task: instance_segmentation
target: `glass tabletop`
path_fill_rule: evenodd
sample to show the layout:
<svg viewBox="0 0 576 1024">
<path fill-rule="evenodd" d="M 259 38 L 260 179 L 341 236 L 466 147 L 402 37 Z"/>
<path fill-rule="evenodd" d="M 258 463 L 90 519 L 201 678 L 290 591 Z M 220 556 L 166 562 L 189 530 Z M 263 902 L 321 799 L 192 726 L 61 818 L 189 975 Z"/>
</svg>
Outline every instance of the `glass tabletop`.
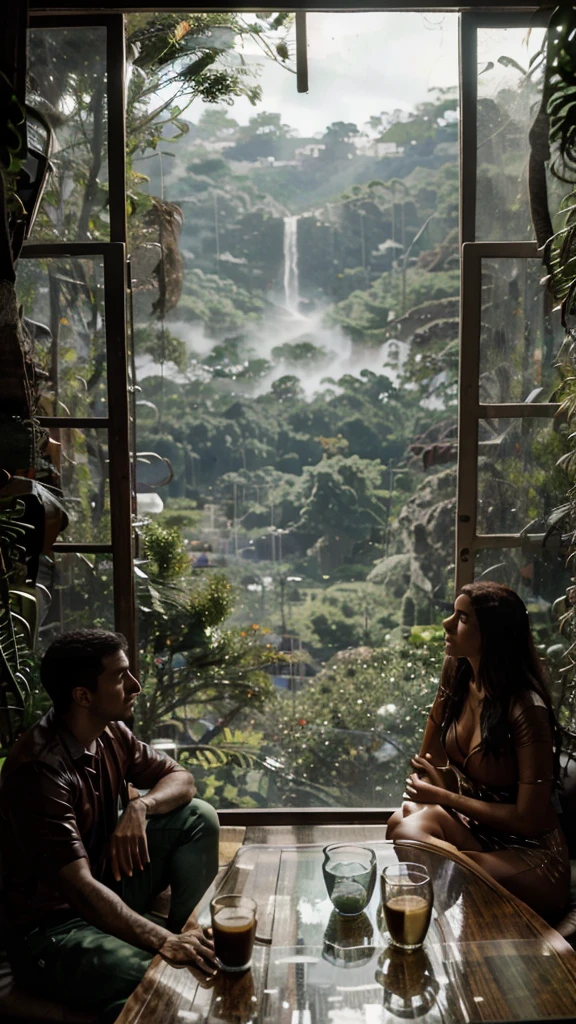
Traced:
<svg viewBox="0 0 576 1024">
<path fill-rule="evenodd" d="M 522 1021 L 535 1018 L 545 1020 L 548 1015 L 539 1004 L 542 982 L 540 972 L 535 976 L 530 969 L 534 957 L 541 955 L 537 941 L 527 939 L 522 948 L 508 946 L 507 955 L 494 944 L 456 950 L 435 942 L 426 942 L 422 950 L 408 954 L 384 945 L 361 946 L 345 961 L 334 962 L 332 951 L 325 946 L 256 947 L 251 970 L 241 975 L 220 974 L 213 985 L 194 1000 L 197 1024 L 211 1024 L 216 1021 L 232 1024 L 355 1024 L 383 1024 L 403 1020 L 417 1020 L 431 1024 L 503 1020 Z M 480 957 L 484 977 L 481 996 L 475 986 Z M 521 962 L 523 956 L 526 960 L 524 971 Z"/>
<path fill-rule="evenodd" d="M 378 873 L 374 894 L 365 912 L 346 919 L 333 908 L 324 885 L 322 847 L 246 847 L 241 850 L 223 888 L 253 896 L 258 904 L 258 938 L 251 971 L 241 977 L 219 975 L 213 988 L 196 997 L 193 1006 L 201 1021 L 271 1024 L 381 1024 L 386 1021 L 419 1019 L 427 1024 L 562 1017 L 576 1017 L 576 1001 L 573 968 L 568 973 L 562 958 L 544 932 L 538 933 L 518 909 L 519 905 L 449 858 L 427 850 L 404 850 L 401 858 L 422 863 L 434 881 L 434 907 L 430 929 L 421 950 L 408 953 L 391 947 L 381 907 L 380 875 L 384 867 L 398 862 L 398 854 L 391 843 L 368 843 L 376 853 Z M 207 923 L 206 909 L 200 918 Z"/>
</svg>

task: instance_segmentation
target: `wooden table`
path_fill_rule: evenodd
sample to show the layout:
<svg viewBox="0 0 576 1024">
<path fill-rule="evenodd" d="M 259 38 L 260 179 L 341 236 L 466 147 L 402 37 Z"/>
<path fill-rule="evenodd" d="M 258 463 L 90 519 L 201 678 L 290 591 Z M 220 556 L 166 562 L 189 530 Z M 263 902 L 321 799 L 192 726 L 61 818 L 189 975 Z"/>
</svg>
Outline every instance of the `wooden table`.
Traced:
<svg viewBox="0 0 576 1024">
<path fill-rule="evenodd" d="M 189 969 L 175 970 L 156 957 L 116 1024 L 249 1024 L 380 1024 L 414 1018 L 429 1024 L 458 1022 L 560 1018 L 576 1020 L 576 955 L 556 931 L 460 855 L 426 845 L 405 843 L 409 858 L 426 865 L 434 882 L 435 910 L 423 952 L 406 954 L 389 948 L 379 908 L 379 883 L 367 913 L 355 919 L 341 919 L 332 908 L 322 881 L 322 846 L 317 844 L 283 845 L 252 844 L 242 847 L 217 887 L 219 892 L 244 892 L 258 902 L 257 942 L 251 970 L 242 975 L 221 974 L 206 988 Z M 392 843 L 379 840 L 368 843 L 377 853 L 379 869 L 398 860 Z M 207 909 L 212 889 L 199 907 L 200 920 L 208 921 Z"/>
</svg>

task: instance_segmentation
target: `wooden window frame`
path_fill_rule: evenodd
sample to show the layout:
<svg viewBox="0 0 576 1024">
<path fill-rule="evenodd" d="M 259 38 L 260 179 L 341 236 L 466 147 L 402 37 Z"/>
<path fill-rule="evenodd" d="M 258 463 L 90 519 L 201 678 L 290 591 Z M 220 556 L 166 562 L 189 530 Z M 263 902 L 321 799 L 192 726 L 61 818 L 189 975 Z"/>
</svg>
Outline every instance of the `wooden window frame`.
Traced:
<svg viewBox="0 0 576 1024">
<path fill-rule="evenodd" d="M 106 28 L 106 52 L 107 146 L 110 229 L 110 242 L 70 242 L 24 243 L 20 259 L 94 258 L 102 257 L 104 265 L 105 333 L 106 338 L 108 417 L 41 417 L 40 422 L 47 427 L 54 426 L 105 428 L 108 432 L 111 544 L 91 544 L 56 542 L 53 547 L 54 553 L 110 553 L 113 566 L 114 628 L 126 636 L 132 665 L 137 666 L 137 647 L 135 621 L 132 514 L 134 509 L 131 451 L 130 400 L 127 348 L 127 294 L 128 274 L 126 252 L 127 235 L 125 189 L 126 169 L 124 16 L 120 14 L 95 15 L 85 12 L 81 15 L 40 15 L 30 17 L 30 29 L 101 27 Z"/>
<path fill-rule="evenodd" d="M 480 534 L 477 530 L 478 464 L 478 437 L 479 421 L 502 418 L 553 418 L 559 410 L 559 403 L 530 403 L 482 404 L 479 400 L 482 262 L 486 258 L 533 259 L 541 256 L 536 241 L 476 241 L 477 125 L 477 33 L 480 28 L 511 28 L 532 25 L 546 28 L 550 12 L 535 9 L 531 13 L 462 13 L 460 23 L 460 80 L 461 102 L 460 163 L 460 234 L 461 256 L 460 344 L 457 504 L 456 521 L 456 593 L 464 585 L 473 581 L 476 552 L 488 549 L 509 549 L 522 546 L 526 539 L 520 534 Z"/>
</svg>

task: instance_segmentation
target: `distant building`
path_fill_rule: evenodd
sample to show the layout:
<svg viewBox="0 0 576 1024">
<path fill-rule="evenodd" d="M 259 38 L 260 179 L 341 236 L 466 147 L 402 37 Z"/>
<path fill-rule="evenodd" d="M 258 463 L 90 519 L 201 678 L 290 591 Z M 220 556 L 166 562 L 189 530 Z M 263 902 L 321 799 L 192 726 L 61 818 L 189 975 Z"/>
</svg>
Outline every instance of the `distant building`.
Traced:
<svg viewBox="0 0 576 1024">
<path fill-rule="evenodd" d="M 358 149 L 362 155 L 378 159 L 389 156 L 394 156 L 401 155 L 404 151 L 404 147 L 399 147 L 397 143 L 393 142 L 385 142 L 374 140 L 365 145 L 358 145 Z"/>
<path fill-rule="evenodd" d="M 295 150 L 295 155 L 297 160 L 310 159 L 317 159 L 321 152 L 325 150 L 326 146 L 321 143 L 311 143 Z"/>
</svg>

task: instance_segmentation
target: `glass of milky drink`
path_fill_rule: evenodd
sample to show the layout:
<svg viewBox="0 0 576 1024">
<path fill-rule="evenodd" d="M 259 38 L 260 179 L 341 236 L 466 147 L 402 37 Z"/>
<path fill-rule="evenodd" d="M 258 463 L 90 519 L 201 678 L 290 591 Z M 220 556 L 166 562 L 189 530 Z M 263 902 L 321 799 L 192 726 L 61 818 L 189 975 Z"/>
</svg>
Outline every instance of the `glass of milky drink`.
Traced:
<svg viewBox="0 0 576 1024">
<path fill-rule="evenodd" d="M 429 926 L 433 904 L 433 891 L 430 878 L 425 868 L 417 863 L 405 862 L 385 868 L 381 874 L 382 899 L 384 914 L 391 944 L 401 949 L 409 951 L 419 949 L 422 945 Z"/>
<path fill-rule="evenodd" d="M 256 917 L 257 907 L 254 900 L 241 894 L 225 894 L 213 898 L 210 904 L 214 946 L 218 966 L 224 970 L 236 972 L 250 968 L 256 929 Z"/>
<path fill-rule="evenodd" d="M 376 879 L 376 857 L 374 851 L 362 845 L 342 844 L 334 844 L 324 848 L 323 874 L 327 892 L 334 907 L 342 916 L 354 916 L 363 912 L 369 903 L 374 890 Z"/>
</svg>

